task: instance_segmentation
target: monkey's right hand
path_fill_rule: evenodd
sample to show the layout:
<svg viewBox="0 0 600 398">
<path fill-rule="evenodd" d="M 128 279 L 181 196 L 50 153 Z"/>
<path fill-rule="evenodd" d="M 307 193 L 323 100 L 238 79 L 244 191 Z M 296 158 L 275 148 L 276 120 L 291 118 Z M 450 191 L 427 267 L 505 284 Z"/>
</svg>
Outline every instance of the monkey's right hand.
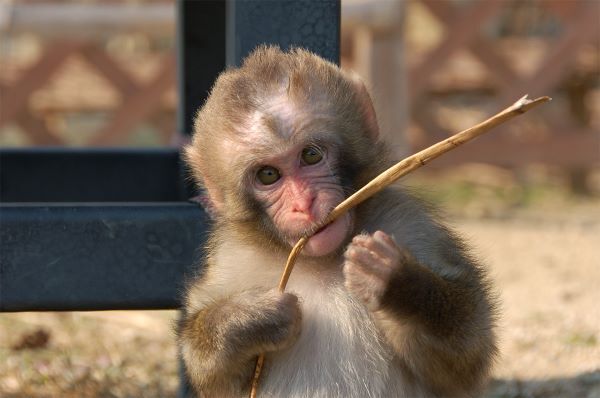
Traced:
<svg viewBox="0 0 600 398">
<path fill-rule="evenodd" d="M 259 354 L 288 348 L 296 339 L 300 333 L 302 316 L 298 299 L 295 295 L 275 290 L 253 289 L 240 292 L 230 296 L 215 300 L 207 306 L 194 312 L 188 313 L 183 320 L 179 338 L 182 353 L 188 372 L 196 389 L 205 392 L 205 396 L 227 396 L 240 395 L 235 393 L 249 378 L 250 373 L 254 368 L 254 360 Z"/>
<path fill-rule="evenodd" d="M 251 290 L 240 293 L 220 303 L 214 303 L 219 306 L 218 313 L 214 313 L 205 317 L 204 321 L 209 324 L 214 323 L 214 331 L 219 334 L 220 339 L 231 349 L 235 350 L 241 356 L 254 356 L 261 353 L 280 350 L 289 347 L 297 338 L 301 329 L 301 311 L 297 296 L 289 293 L 282 293 L 275 289 L 267 291 Z"/>
<path fill-rule="evenodd" d="M 300 334 L 300 329 L 302 321 L 302 314 L 298 297 L 290 293 L 281 293 L 277 289 L 273 289 L 253 297 L 253 302 L 242 316 L 240 324 L 244 329 L 241 333 L 242 340 L 255 340 L 257 353 L 280 350 L 288 347 L 294 343 Z"/>
</svg>

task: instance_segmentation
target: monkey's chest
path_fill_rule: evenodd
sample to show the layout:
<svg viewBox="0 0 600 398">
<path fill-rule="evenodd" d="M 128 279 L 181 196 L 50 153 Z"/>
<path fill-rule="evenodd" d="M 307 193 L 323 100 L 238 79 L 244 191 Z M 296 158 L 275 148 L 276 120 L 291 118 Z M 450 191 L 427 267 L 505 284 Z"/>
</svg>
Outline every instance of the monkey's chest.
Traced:
<svg viewBox="0 0 600 398">
<path fill-rule="evenodd" d="M 301 298 L 303 314 L 302 330 L 298 341 L 288 350 L 269 356 L 265 381 L 261 391 L 268 396 L 313 397 L 369 397 L 384 396 L 391 376 L 395 373 L 392 363 L 391 350 L 384 341 L 370 316 L 363 306 L 355 300 L 340 286 L 334 286 L 322 291 L 318 289 L 296 285 L 290 287 L 290 291 L 295 293 Z"/>
</svg>

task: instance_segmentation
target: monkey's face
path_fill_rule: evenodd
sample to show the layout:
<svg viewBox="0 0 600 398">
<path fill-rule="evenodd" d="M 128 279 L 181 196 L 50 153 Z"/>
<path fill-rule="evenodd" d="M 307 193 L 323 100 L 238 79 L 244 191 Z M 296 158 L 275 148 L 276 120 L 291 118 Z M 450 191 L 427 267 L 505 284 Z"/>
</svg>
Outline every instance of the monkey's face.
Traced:
<svg viewBox="0 0 600 398">
<path fill-rule="evenodd" d="M 263 50 L 262 55 L 250 58 L 240 68 L 229 70 L 220 76 L 196 119 L 193 142 L 185 149 L 185 157 L 195 176 L 207 192 L 218 218 L 240 228 L 249 238 L 267 242 L 276 242 L 285 248 L 293 246 L 299 238 L 318 227 L 332 209 L 376 174 L 385 158 L 379 144 L 376 120 L 368 94 L 362 84 L 313 54 L 301 50 L 288 55 L 272 48 Z M 353 228 L 353 216 L 350 212 L 311 237 L 304 249 L 303 254 L 319 257 L 331 255 L 341 248 Z"/>
<path fill-rule="evenodd" d="M 320 144 L 301 142 L 280 153 L 264 159 L 252 169 L 251 188 L 254 196 L 269 219 L 283 243 L 293 246 L 299 238 L 322 222 L 331 210 L 344 199 L 344 194 L 335 172 L 335 148 Z M 339 248 L 348 236 L 352 226 L 352 217 L 346 214 L 311 237 L 304 249 L 304 253 L 313 256 L 324 256 L 330 254 Z"/>
</svg>

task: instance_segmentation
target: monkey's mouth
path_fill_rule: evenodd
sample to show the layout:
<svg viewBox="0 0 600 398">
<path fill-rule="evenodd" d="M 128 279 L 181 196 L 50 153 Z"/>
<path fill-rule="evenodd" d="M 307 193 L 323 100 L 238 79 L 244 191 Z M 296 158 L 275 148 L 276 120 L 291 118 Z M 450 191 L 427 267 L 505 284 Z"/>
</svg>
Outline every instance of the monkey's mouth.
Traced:
<svg viewBox="0 0 600 398">
<path fill-rule="evenodd" d="M 315 225 L 307 235 L 309 238 L 303 251 L 309 256 L 314 257 L 320 257 L 329 255 L 335 252 L 343 243 L 348 233 L 348 223 L 346 218 L 342 217 L 330 223 L 319 223 Z"/>
<path fill-rule="evenodd" d="M 312 234 L 313 235 L 314 235 L 318 234 L 322 232 L 327 228 L 329 224 L 326 224 L 322 226 L 315 230 Z"/>
<path fill-rule="evenodd" d="M 325 231 L 330 224 L 318 224 L 311 227 L 306 228 L 303 233 L 291 235 L 288 237 L 289 245 L 293 246 L 302 238 L 311 238 Z"/>
<path fill-rule="evenodd" d="M 332 225 L 332 221 L 328 223 L 321 223 L 317 224 L 308 231 L 307 236 L 310 237 L 321 233 L 327 229 L 328 227 Z"/>
</svg>

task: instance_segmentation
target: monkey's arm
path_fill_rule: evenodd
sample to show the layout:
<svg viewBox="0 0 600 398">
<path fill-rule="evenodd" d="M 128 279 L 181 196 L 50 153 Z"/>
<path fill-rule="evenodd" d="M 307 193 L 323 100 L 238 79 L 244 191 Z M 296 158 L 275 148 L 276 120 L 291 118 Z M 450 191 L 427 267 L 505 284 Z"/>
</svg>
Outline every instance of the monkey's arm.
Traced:
<svg viewBox="0 0 600 398">
<path fill-rule="evenodd" d="M 347 288 L 359 297 L 373 313 L 384 334 L 395 349 L 401 362 L 421 384 L 429 386 L 432 393 L 442 396 L 471 396 L 481 385 L 487 375 L 495 352 L 494 337 L 491 329 L 493 320 L 491 306 L 480 272 L 468 259 L 455 255 L 450 259 L 439 259 L 440 264 L 433 266 L 420 264 L 409 251 L 398 245 L 387 235 L 378 231 L 374 235 L 357 235 L 347 250 L 344 269 Z M 442 269 L 449 260 L 463 262 L 454 266 L 453 276 L 442 276 L 433 269 Z M 452 240 L 448 237 L 446 248 Z"/>
<path fill-rule="evenodd" d="M 251 376 L 254 358 L 260 353 L 282 349 L 292 343 L 299 333 L 301 315 L 297 297 L 291 294 L 283 294 L 274 290 L 264 291 L 249 290 L 230 297 L 215 301 L 201 309 L 193 309 L 189 306 L 181 323 L 179 333 L 179 344 L 189 377 L 196 390 L 208 396 L 227 396 L 236 395 L 246 388 Z"/>
</svg>

